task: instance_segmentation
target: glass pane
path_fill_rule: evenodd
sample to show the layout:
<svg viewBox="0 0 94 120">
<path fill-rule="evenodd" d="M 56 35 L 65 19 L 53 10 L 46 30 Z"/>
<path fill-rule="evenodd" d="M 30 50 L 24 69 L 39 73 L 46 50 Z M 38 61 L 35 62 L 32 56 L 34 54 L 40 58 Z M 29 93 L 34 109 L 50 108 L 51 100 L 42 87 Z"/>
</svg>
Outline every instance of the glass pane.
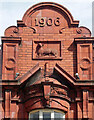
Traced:
<svg viewBox="0 0 94 120">
<path fill-rule="evenodd" d="M 34 112 L 36 113 L 31 113 L 30 115 L 30 119 L 28 120 L 39 120 L 39 112 Z"/>
<path fill-rule="evenodd" d="M 54 120 L 65 120 L 64 115 L 64 114 L 58 112 L 54 112 Z"/>
<path fill-rule="evenodd" d="M 43 112 L 43 120 L 51 120 L 51 113 L 49 112 Z"/>
</svg>

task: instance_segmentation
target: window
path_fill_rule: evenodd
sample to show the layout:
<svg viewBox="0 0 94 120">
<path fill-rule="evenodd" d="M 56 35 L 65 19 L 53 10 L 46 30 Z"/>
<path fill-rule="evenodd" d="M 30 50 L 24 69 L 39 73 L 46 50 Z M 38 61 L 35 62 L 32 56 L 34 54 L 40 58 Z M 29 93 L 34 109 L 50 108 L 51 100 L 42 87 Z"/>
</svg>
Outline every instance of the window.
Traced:
<svg viewBox="0 0 94 120">
<path fill-rule="evenodd" d="M 65 120 L 65 113 L 57 110 L 51 109 L 44 109 L 40 110 L 35 110 L 29 113 L 29 120 Z"/>
</svg>

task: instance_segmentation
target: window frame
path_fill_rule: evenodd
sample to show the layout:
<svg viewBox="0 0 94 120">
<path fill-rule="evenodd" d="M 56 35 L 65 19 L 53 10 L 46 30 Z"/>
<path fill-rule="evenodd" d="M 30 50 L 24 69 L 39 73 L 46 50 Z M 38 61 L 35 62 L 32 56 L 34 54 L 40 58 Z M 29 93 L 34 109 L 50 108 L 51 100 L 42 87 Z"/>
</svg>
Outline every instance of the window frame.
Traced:
<svg viewBox="0 0 94 120">
<path fill-rule="evenodd" d="M 39 120 L 43 120 L 43 112 L 50 112 L 51 114 L 51 120 L 54 120 L 54 116 L 55 116 L 54 112 L 61 113 L 62 115 L 62 119 L 65 120 L 65 112 L 55 109 L 36 109 L 38 110 L 34 110 L 30 112 L 29 113 L 29 120 L 32 120 L 30 117 L 31 114 L 37 112 L 39 112 Z"/>
</svg>

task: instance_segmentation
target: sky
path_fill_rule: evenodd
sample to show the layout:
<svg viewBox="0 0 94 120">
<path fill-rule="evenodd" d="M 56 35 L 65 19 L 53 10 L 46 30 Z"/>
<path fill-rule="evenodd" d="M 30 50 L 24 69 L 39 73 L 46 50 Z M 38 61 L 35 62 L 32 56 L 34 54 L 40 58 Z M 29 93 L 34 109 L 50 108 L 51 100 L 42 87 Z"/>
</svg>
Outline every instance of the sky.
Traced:
<svg viewBox="0 0 94 120">
<path fill-rule="evenodd" d="M 79 20 L 80 22 L 79 26 L 84 26 L 90 29 L 92 33 L 92 4 L 93 0 L 0 0 L 0 37 L 3 36 L 4 36 L 4 32 L 6 28 L 13 25 L 17 25 L 17 20 L 21 20 L 24 14 L 31 6 L 40 2 L 53 2 L 58 3 L 62 5 L 68 9 L 71 13 L 74 19 L 75 20 Z"/>
</svg>

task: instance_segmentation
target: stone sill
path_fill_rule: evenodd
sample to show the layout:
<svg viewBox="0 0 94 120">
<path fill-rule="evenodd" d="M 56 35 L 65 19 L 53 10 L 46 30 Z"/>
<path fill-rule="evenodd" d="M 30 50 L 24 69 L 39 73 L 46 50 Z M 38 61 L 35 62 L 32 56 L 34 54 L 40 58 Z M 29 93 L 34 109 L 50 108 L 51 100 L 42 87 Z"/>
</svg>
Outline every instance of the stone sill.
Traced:
<svg viewBox="0 0 94 120">
<path fill-rule="evenodd" d="M 36 57 L 38 58 L 33 58 L 33 60 L 62 60 L 62 57 Z"/>
</svg>

